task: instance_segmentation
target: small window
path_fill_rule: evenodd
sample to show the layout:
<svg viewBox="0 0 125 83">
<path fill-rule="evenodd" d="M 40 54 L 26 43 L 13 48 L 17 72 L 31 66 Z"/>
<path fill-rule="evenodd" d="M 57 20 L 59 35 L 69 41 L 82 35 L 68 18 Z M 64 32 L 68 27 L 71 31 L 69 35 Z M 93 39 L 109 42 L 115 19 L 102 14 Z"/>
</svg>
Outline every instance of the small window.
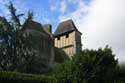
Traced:
<svg viewBox="0 0 125 83">
<path fill-rule="evenodd" d="M 66 34 L 66 38 L 70 37 L 69 36 L 69 34 Z"/>
<path fill-rule="evenodd" d="M 57 40 L 60 40 L 60 37 L 57 37 Z"/>
</svg>

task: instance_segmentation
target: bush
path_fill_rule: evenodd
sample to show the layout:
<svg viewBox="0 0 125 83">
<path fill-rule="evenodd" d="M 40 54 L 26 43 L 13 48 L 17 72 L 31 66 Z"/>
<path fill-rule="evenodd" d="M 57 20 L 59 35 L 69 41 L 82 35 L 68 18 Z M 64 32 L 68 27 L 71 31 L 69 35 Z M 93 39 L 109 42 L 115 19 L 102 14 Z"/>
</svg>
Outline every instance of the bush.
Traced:
<svg viewBox="0 0 125 83">
<path fill-rule="evenodd" d="M 80 53 L 77 54 L 72 57 L 72 60 L 60 65 L 55 69 L 53 70 L 55 70 L 54 75 L 56 78 L 58 82 L 69 83 L 110 83 L 114 82 L 115 78 L 116 78 L 116 74 L 118 67 L 117 59 L 116 61 L 113 54 L 112 55 L 112 50 L 109 48 L 107 47 L 103 49 L 93 50 L 85 50 Z"/>
<path fill-rule="evenodd" d="M 4 71 L 0 71 L 0 83 L 7 83 L 11 82 L 22 83 L 24 82 L 29 83 L 56 83 L 56 81 L 53 77 L 41 75 L 28 74 L 15 72 Z"/>
<path fill-rule="evenodd" d="M 117 80 L 122 81 L 120 82 L 125 82 L 125 65 L 123 65 L 125 64 L 121 65 L 118 71 Z"/>
</svg>

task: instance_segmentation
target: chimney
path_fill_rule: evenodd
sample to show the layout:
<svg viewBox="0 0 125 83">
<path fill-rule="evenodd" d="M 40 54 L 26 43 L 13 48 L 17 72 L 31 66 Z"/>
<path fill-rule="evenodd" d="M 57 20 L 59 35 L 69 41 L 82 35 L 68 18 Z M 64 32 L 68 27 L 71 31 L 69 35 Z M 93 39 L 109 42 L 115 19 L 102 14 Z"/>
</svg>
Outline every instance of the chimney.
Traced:
<svg viewBox="0 0 125 83">
<path fill-rule="evenodd" d="M 43 26 L 44 30 L 48 32 L 52 33 L 52 28 L 51 24 L 46 24 L 44 25 Z"/>
</svg>

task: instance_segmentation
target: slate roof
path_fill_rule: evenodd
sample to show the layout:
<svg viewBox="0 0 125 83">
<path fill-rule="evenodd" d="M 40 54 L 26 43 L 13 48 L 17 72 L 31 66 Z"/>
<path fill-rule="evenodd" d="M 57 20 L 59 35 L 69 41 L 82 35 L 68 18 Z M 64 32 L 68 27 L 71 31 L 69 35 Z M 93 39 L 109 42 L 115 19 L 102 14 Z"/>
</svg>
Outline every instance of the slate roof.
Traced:
<svg viewBox="0 0 125 83">
<path fill-rule="evenodd" d="M 28 30 L 26 29 L 31 30 L 40 31 L 41 33 L 46 34 L 50 36 L 52 35 L 49 33 L 44 29 L 45 27 L 39 23 L 34 21 L 32 21 L 22 27 L 22 30 Z"/>
<path fill-rule="evenodd" d="M 71 19 L 70 20 L 64 21 L 59 24 L 54 34 L 54 36 L 56 36 L 67 33 L 67 32 L 76 31 L 78 31 L 81 35 L 81 32 L 79 32 L 74 23 Z"/>
<path fill-rule="evenodd" d="M 42 26 L 45 31 L 50 34 L 51 34 L 51 26 L 52 28 L 51 24 L 46 24 Z"/>
<path fill-rule="evenodd" d="M 29 22 L 29 23 L 24 25 L 22 29 L 23 30 L 28 29 L 35 30 L 39 31 L 44 32 L 42 25 L 40 23 L 33 21 Z"/>
</svg>

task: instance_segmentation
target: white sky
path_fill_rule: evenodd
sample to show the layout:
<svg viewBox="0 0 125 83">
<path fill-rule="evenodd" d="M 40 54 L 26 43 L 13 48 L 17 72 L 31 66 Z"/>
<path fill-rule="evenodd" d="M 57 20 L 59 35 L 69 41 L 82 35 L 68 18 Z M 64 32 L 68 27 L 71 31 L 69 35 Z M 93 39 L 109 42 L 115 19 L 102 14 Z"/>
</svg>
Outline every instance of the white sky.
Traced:
<svg viewBox="0 0 125 83">
<path fill-rule="evenodd" d="M 105 47 L 105 45 L 108 45 L 112 47 L 114 55 L 115 54 L 116 54 L 116 58 L 118 58 L 120 62 L 125 62 L 125 0 L 93 0 L 91 4 L 88 6 L 87 6 L 83 4 L 85 3 L 80 0 L 77 1 L 79 2 L 78 5 L 79 5 L 77 10 L 75 12 L 68 14 L 70 15 L 62 16 L 61 15 L 60 20 L 63 20 L 71 18 L 73 19 L 75 23 L 79 30 L 83 33 L 82 38 L 82 40 L 83 48 L 87 48 L 92 49 L 90 48 L 96 49 L 100 47 Z M 84 15 L 85 13 L 85 17 Z"/>
</svg>

